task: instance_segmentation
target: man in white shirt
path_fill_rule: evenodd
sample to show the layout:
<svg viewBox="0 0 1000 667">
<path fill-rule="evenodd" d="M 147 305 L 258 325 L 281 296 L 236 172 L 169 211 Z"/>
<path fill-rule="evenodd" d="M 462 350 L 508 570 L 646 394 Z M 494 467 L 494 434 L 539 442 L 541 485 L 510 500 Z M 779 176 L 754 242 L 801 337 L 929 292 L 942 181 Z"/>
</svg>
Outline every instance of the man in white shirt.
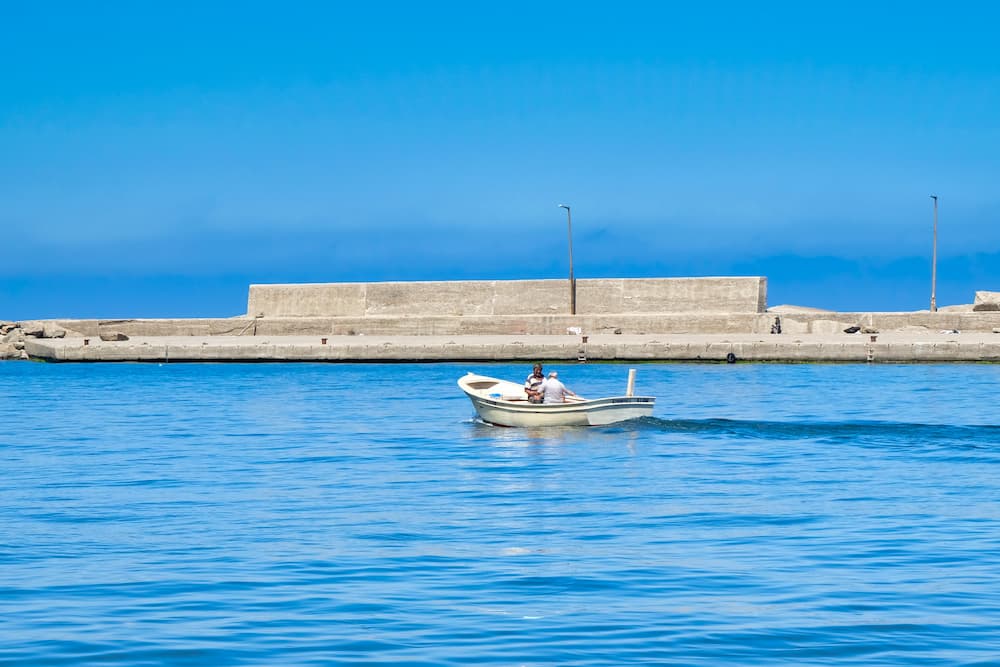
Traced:
<svg viewBox="0 0 1000 667">
<path fill-rule="evenodd" d="M 575 396 L 576 394 L 564 385 L 558 378 L 558 373 L 555 371 L 551 371 L 546 379 L 541 386 L 541 392 L 543 396 L 543 402 L 547 404 L 554 403 L 564 403 L 566 396 Z"/>
</svg>

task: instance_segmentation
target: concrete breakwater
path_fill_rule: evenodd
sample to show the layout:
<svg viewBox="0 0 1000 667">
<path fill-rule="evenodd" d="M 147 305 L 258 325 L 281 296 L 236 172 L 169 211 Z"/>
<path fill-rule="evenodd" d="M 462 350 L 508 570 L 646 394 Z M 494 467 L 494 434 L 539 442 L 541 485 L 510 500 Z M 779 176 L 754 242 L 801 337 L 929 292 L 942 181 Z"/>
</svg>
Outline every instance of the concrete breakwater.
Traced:
<svg viewBox="0 0 1000 667">
<path fill-rule="evenodd" d="M 624 279 L 578 280 L 577 314 L 569 314 L 568 281 L 465 281 L 426 283 L 358 283 L 303 285 L 251 285 L 246 315 L 228 318 L 172 319 L 59 320 L 0 323 L 0 357 L 58 361 L 528 361 L 533 359 L 607 361 L 722 361 L 731 355 L 744 361 L 845 361 L 849 362 L 1000 361 L 1000 306 L 988 302 L 994 293 L 978 292 L 976 304 L 932 312 L 842 313 L 788 307 L 766 308 L 766 278 Z"/>
<path fill-rule="evenodd" d="M 106 341 L 78 338 L 27 339 L 25 350 L 31 358 L 66 362 L 83 361 L 204 362 L 210 361 L 417 362 L 454 361 L 485 362 L 549 360 L 566 362 L 637 361 L 724 362 L 729 361 L 786 362 L 1000 362 L 1000 334 L 970 333 L 917 334 L 904 332 L 881 334 L 778 336 L 746 334 L 710 334 L 514 336 L 258 336 L 254 337 L 212 336 L 137 337 L 124 341 Z"/>
</svg>

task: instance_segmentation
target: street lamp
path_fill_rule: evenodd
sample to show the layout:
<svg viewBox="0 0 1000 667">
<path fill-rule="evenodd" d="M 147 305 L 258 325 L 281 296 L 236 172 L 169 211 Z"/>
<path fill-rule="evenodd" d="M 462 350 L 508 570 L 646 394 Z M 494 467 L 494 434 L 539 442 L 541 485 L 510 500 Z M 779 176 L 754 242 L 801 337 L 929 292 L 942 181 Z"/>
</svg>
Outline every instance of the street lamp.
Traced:
<svg viewBox="0 0 1000 667">
<path fill-rule="evenodd" d="M 576 293 L 573 266 L 572 231 L 570 205 L 559 204 L 559 208 L 565 208 L 567 212 L 568 238 L 569 258 L 569 278 L 570 300 L 570 308 L 572 316 L 576 314 Z"/>
<path fill-rule="evenodd" d="M 936 272 L 937 250 L 938 205 L 938 195 L 930 195 L 934 202 L 933 244 L 932 259 L 932 279 L 930 303 L 930 312 L 937 312 L 936 299 Z"/>
</svg>

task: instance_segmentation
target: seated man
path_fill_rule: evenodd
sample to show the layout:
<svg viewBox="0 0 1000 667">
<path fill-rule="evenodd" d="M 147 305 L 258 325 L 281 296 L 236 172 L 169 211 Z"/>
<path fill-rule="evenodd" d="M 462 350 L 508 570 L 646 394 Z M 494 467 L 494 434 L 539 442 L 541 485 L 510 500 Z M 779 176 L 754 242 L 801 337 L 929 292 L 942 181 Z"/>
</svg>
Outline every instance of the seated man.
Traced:
<svg viewBox="0 0 1000 667">
<path fill-rule="evenodd" d="M 543 402 L 547 404 L 552 403 L 561 403 L 565 402 L 566 396 L 575 396 L 576 394 L 564 385 L 558 378 L 558 373 L 552 370 L 541 386 L 541 390 L 543 397 Z"/>
<path fill-rule="evenodd" d="M 537 362 L 533 368 L 533 372 L 526 380 L 524 389 L 528 397 L 528 401 L 532 403 L 543 403 L 543 397 L 541 391 L 541 386 L 545 380 L 542 364 Z"/>
</svg>

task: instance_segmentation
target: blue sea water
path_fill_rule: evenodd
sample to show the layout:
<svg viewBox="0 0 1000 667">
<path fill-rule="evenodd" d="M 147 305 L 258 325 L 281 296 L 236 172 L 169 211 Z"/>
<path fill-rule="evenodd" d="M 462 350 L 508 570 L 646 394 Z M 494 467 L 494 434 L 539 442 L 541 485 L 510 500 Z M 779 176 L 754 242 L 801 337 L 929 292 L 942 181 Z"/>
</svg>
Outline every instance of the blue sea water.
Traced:
<svg viewBox="0 0 1000 667">
<path fill-rule="evenodd" d="M 637 393 L 658 396 L 654 418 L 591 429 L 507 429 L 480 424 L 454 382 L 468 370 L 521 380 L 529 365 L 115 364 L 69 365 L 0 362 L 0 665 L 313 665 L 340 664 L 455 665 L 1000 665 L 1000 418 L 996 411 L 1000 365 L 639 365 Z M 626 365 L 553 365 L 571 388 L 590 397 L 624 393 Z"/>
</svg>

